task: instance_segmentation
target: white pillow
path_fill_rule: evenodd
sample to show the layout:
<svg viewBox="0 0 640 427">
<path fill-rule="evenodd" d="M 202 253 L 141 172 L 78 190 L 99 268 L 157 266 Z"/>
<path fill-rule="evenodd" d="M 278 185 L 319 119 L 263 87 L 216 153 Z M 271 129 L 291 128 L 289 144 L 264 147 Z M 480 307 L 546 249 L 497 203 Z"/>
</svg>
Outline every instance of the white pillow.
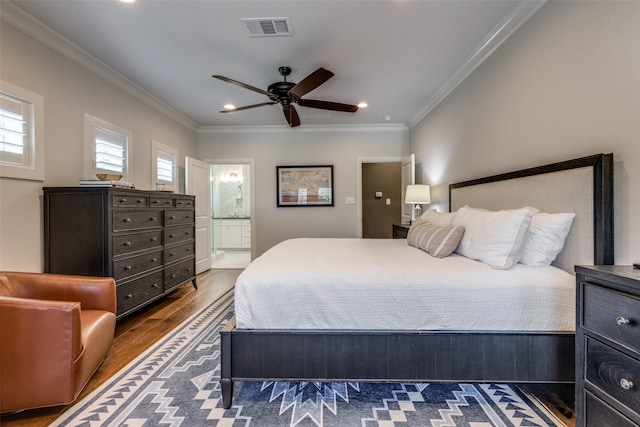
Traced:
<svg viewBox="0 0 640 427">
<path fill-rule="evenodd" d="M 444 213 L 440 212 L 435 209 L 429 209 L 422 214 L 419 219 L 421 219 L 436 225 L 441 226 L 446 226 L 451 225 L 454 215 L 455 217 L 455 212 L 448 213 Z"/>
<path fill-rule="evenodd" d="M 453 219 L 452 225 L 460 225 L 465 227 L 465 232 L 458 247 L 456 252 L 468 258 L 479 260 L 495 269 L 507 269 L 516 264 L 520 260 L 522 243 L 532 217 L 538 210 L 530 207 L 497 211 L 489 211 L 481 209 L 476 209 L 466 206 L 459 209 Z"/>
<path fill-rule="evenodd" d="M 522 252 L 520 263 L 536 267 L 547 266 L 552 263 L 563 248 L 575 217 L 575 213 L 559 213 L 555 214 L 539 213 L 533 216 L 528 230 L 523 241 Z"/>
</svg>

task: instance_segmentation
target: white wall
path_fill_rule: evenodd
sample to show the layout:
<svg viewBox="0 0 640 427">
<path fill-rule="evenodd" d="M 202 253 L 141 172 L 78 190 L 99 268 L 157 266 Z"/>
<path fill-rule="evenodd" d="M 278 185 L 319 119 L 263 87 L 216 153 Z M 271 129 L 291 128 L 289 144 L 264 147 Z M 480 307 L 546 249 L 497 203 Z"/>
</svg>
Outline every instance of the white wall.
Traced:
<svg viewBox="0 0 640 427">
<path fill-rule="evenodd" d="M 358 237 L 358 205 L 346 205 L 345 200 L 347 196 L 357 197 L 357 158 L 399 157 L 408 155 L 408 136 L 406 128 L 397 126 L 361 128 L 333 127 L 324 129 L 302 127 L 297 128 L 277 127 L 227 131 L 201 130 L 198 140 L 198 157 L 204 159 L 255 159 L 255 205 L 252 213 L 255 229 L 254 241 L 256 246 L 255 254 L 259 255 L 274 245 L 288 238 L 301 237 Z M 276 169 L 277 165 L 334 165 L 334 207 L 276 207 Z"/>
<path fill-rule="evenodd" d="M 640 261 L 640 24 L 640 2 L 596 2 L 548 2 L 482 65 L 477 69 L 447 98 L 410 131 L 411 151 L 415 153 L 422 182 L 435 185 L 433 197 L 439 208 L 448 209 L 448 183 L 604 152 L 613 152 L 615 165 L 615 260 L 619 265 Z"/>
<path fill-rule="evenodd" d="M 0 25 L 0 49 L 1 79 L 44 96 L 45 114 L 45 183 L 0 179 L 0 270 L 42 271 L 42 222 L 41 187 L 46 186 L 76 186 L 82 175 L 82 115 L 86 113 L 133 131 L 132 159 L 132 180 L 138 189 L 151 189 L 151 140 L 155 139 L 178 150 L 184 168 L 184 155 L 196 156 L 196 132 L 123 90 L 108 82 L 2 21 Z"/>
</svg>

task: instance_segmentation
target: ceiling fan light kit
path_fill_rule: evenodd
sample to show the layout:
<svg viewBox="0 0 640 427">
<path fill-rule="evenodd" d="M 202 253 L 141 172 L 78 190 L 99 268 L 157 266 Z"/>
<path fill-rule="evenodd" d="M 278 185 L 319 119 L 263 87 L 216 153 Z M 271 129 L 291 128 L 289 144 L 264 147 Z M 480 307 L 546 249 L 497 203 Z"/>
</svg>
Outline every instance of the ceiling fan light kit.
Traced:
<svg viewBox="0 0 640 427">
<path fill-rule="evenodd" d="M 305 99 L 303 96 L 315 89 L 335 75 L 332 72 L 321 67 L 303 79 L 298 83 L 288 82 L 287 78 L 291 73 L 291 68 L 286 66 L 279 67 L 279 72 L 283 77 L 283 81 L 270 84 L 266 91 L 261 89 L 221 75 L 213 75 L 212 77 L 267 96 L 271 100 L 267 102 L 229 109 L 225 109 L 220 113 L 226 113 L 250 109 L 263 106 L 272 105 L 279 103 L 282 107 L 284 115 L 290 127 L 295 127 L 300 125 L 300 118 L 293 104 L 297 104 L 304 107 L 343 112 L 355 112 L 359 109 L 358 105 L 345 104 L 327 101 Z"/>
</svg>

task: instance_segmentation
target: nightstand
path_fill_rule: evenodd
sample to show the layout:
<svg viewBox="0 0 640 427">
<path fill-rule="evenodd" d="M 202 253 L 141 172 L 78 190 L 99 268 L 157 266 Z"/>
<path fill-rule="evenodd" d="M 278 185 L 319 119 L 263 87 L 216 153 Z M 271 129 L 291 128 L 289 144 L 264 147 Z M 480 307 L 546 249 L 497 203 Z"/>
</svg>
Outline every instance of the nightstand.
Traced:
<svg viewBox="0 0 640 427">
<path fill-rule="evenodd" d="M 392 227 L 393 227 L 393 231 L 392 235 L 394 239 L 406 239 L 410 226 L 409 224 L 393 224 Z"/>
<path fill-rule="evenodd" d="M 576 426 L 612 426 L 623 427 L 640 425 L 640 271 L 630 266 L 576 266 L 577 295 L 576 354 Z"/>
</svg>

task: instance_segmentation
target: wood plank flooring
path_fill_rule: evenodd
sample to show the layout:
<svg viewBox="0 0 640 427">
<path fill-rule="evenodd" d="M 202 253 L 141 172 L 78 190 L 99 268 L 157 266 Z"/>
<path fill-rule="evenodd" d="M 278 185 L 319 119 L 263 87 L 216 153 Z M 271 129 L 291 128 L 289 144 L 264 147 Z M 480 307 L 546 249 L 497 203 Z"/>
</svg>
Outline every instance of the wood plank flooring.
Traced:
<svg viewBox="0 0 640 427">
<path fill-rule="evenodd" d="M 166 297 L 135 313 L 118 321 L 113 345 L 105 360 L 79 396 L 79 400 L 89 394 L 99 386 L 176 326 L 196 312 L 207 306 L 234 286 L 236 278 L 242 270 L 236 269 L 214 269 L 197 276 L 198 288 L 197 292 L 189 283 Z M 573 386 L 561 385 L 536 385 L 527 387 L 542 402 L 550 409 L 569 427 L 573 427 L 576 423 L 573 414 Z M 0 415 L 0 426 L 5 427 L 27 426 L 32 427 L 47 426 L 67 410 L 67 406 L 35 409 L 12 414 Z"/>
</svg>

